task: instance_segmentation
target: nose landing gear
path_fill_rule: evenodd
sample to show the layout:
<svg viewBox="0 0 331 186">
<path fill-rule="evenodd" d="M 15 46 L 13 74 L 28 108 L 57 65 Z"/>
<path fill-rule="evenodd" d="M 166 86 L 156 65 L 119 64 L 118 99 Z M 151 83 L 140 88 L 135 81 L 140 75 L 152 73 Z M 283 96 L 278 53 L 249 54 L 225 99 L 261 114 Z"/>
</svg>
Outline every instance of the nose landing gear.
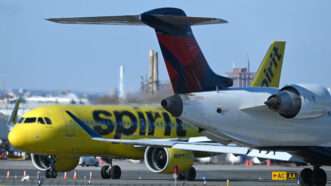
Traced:
<svg viewBox="0 0 331 186">
<path fill-rule="evenodd" d="M 46 178 L 56 178 L 57 176 L 57 171 L 55 169 L 55 163 L 56 161 L 54 157 L 50 156 L 49 155 L 49 160 L 50 168 L 46 170 L 45 175 Z"/>
<path fill-rule="evenodd" d="M 299 176 L 300 184 L 302 186 L 325 186 L 327 182 L 327 176 L 325 171 L 318 166 L 314 166 L 314 169 L 307 168 L 303 169 L 300 173 L 300 178 Z"/>
<path fill-rule="evenodd" d="M 56 178 L 57 176 L 57 171 L 56 173 L 55 169 L 48 169 L 47 171 L 46 169 L 45 176 L 47 178 Z"/>
</svg>

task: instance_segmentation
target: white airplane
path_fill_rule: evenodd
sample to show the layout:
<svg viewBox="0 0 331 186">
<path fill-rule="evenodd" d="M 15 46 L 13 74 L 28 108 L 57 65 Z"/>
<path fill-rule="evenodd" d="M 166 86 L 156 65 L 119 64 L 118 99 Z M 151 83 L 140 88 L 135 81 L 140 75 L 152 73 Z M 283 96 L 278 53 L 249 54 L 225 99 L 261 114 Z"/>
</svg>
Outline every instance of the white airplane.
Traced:
<svg viewBox="0 0 331 186">
<path fill-rule="evenodd" d="M 60 23 L 89 24 L 147 25 L 155 29 L 156 33 L 167 68 L 175 95 L 165 99 L 161 103 L 163 107 L 175 116 L 186 122 L 193 124 L 201 128 L 209 138 L 220 142 L 229 141 L 243 146 L 225 146 L 218 143 L 198 142 L 194 143 L 177 139 L 140 139 L 136 140 L 124 139 L 108 139 L 91 135 L 94 140 L 106 142 L 113 142 L 146 146 L 162 149 L 171 148 L 195 151 L 223 153 L 231 153 L 239 155 L 301 163 L 307 163 L 312 165 L 314 169 L 306 168 L 300 172 L 300 181 L 301 185 L 325 186 L 327 182 L 327 176 L 324 170 L 319 167 L 323 165 L 331 165 L 331 124 L 331 98 L 329 89 L 318 85 L 288 85 L 282 88 L 249 88 L 241 89 L 231 88 L 232 80 L 214 73 L 209 66 L 200 49 L 191 29 L 191 25 L 198 25 L 226 23 L 225 20 L 213 18 L 189 17 L 182 10 L 174 8 L 160 8 L 143 13 L 139 15 L 74 18 L 60 18 L 48 20 Z M 275 74 L 271 72 L 281 57 L 276 49 L 270 55 L 272 56 L 269 68 L 265 71 L 266 75 L 271 77 Z M 263 81 L 267 84 L 271 82 L 267 76 Z"/>
</svg>

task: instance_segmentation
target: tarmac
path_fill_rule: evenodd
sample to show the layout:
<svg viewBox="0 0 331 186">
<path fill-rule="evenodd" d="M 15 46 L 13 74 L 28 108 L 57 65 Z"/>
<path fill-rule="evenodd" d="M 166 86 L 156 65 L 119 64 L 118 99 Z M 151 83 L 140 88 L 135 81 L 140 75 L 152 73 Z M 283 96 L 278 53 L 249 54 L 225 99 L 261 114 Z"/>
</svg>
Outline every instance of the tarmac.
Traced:
<svg viewBox="0 0 331 186">
<path fill-rule="evenodd" d="M 33 167 L 31 161 L 16 161 L 2 160 L 0 163 L 0 186 L 5 185 L 81 185 L 131 185 L 142 186 L 160 185 L 164 186 L 173 185 L 183 185 L 196 186 L 200 185 L 235 186 L 293 186 L 298 184 L 296 179 L 284 181 L 272 181 L 272 171 L 280 171 L 299 172 L 303 167 L 263 166 L 257 165 L 259 166 L 246 167 L 242 165 L 236 165 L 200 164 L 195 165 L 197 172 L 197 179 L 194 181 L 178 181 L 173 178 L 173 175 L 158 174 L 149 172 L 143 163 L 138 164 L 134 164 L 124 160 L 114 160 L 113 163 L 120 166 L 122 170 L 122 176 L 120 180 L 103 180 L 100 176 L 100 167 L 82 167 L 78 166 L 74 171 L 68 172 L 66 177 L 64 177 L 64 173 L 59 173 L 57 179 L 47 179 L 44 177 L 44 173 L 37 170 Z M 331 167 L 325 167 L 329 177 L 329 186 L 331 186 Z M 76 178 L 74 175 L 76 171 Z"/>
</svg>

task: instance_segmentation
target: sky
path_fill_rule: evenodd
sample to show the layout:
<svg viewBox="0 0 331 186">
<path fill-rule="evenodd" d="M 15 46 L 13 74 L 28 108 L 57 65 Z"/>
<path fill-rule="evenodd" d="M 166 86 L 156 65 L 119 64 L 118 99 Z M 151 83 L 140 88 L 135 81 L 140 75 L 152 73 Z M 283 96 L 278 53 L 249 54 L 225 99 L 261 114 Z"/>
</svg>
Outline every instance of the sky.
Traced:
<svg viewBox="0 0 331 186">
<path fill-rule="evenodd" d="M 148 72 L 148 49 L 153 49 L 160 51 L 154 31 L 146 26 L 131 27 L 127 26 L 85 25 L 65 25 L 48 22 L 44 18 L 59 17 L 92 16 L 101 16 L 138 14 L 151 9 L 163 7 L 175 7 L 183 9 L 189 15 L 222 18 L 230 22 L 228 24 L 218 25 L 199 26 L 193 27 L 194 34 L 207 60 L 214 71 L 221 74 L 228 72 L 234 66 L 246 66 L 248 57 L 251 63 L 251 70 L 255 70 L 260 63 L 270 43 L 274 40 L 285 40 L 287 44 L 281 81 L 281 85 L 296 83 L 314 83 L 331 86 L 330 70 L 331 46 L 331 10 L 331 1 L 325 0 L 316 1 L 306 0 L 282 0 L 274 1 L 252 0 L 227 1 L 205 0 L 188 1 L 184 0 L 135 0 L 121 0 L 117 1 L 107 0 L 30 0 L 0 0 L 0 89 L 17 88 L 55 90 L 70 90 L 94 92 L 106 92 L 118 87 L 119 67 L 122 63 L 125 67 L 125 90 L 134 91 L 139 88 L 141 76 L 146 76 Z M 160 79 L 164 81 L 169 80 L 162 57 L 160 58 Z"/>
</svg>

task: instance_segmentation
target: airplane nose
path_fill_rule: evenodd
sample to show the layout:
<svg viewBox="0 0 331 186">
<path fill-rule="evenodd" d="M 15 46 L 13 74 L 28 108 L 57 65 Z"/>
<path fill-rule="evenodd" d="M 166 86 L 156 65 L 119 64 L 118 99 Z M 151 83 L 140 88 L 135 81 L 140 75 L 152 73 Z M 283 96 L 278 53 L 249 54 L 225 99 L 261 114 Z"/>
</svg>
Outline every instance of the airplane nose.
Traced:
<svg viewBox="0 0 331 186">
<path fill-rule="evenodd" d="M 11 145 L 16 148 L 19 148 L 23 146 L 23 143 L 24 141 L 20 135 L 19 136 L 15 130 L 11 130 L 13 131 L 10 131 L 8 135 L 8 139 Z"/>
</svg>

